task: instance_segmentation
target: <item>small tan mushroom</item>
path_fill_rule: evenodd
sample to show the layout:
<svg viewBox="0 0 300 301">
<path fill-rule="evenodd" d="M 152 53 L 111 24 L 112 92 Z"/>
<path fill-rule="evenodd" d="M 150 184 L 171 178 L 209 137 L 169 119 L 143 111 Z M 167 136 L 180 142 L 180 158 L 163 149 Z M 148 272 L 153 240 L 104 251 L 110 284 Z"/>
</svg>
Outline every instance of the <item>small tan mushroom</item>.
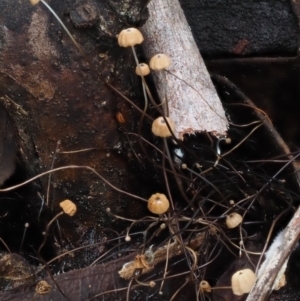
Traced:
<svg viewBox="0 0 300 301">
<path fill-rule="evenodd" d="M 150 281 L 149 284 L 150 287 L 152 288 L 156 286 L 156 283 L 154 281 Z"/>
<path fill-rule="evenodd" d="M 154 55 L 150 60 L 150 62 L 149 64 L 151 69 L 156 70 L 154 71 L 159 71 L 167 68 L 171 65 L 171 61 L 170 57 L 165 54 L 162 53 Z"/>
<path fill-rule="evenodd" d="M 39 0 L 30 0 L 31 5 L 35 5 L 39 3 L 41 1 Z"/>
<path fill-rule="evenodd" d="M 172 135 L 163 117 L 159 117 L 153 121 L 152 126 L 152 133 L 156 136 L 166 138 L 164 137 L 169 137 Z M 165 117 L 172 131 L 173 133 L 175 129 L 175 127 L 174 122 L 168 117 Z"/>
<path fill-rule="evenodd" d="M 150 69 L 148 65 L 144 63 L 140 63 L 140 64 L 136 66 L 135 73 L 139 76 L 145 76 L 149 74 L 150 73 Z"/>
<path fill-rule="evenodd" d="M 160 214 L 158 215 L 165 213 L 169 208 L 169 201 L 165 195 L 160 193 L 156 193 L 151 196 L 148 201 L 148 207 L 149 211 L 155 214 Z"/>
<path fill-rule="evenodd" d="M 211 292 L 211 287 L 209 283 L 207 281 L 203 280 L 202 280 L 199 285 L 200 291 L 203 292 Z"/>
<path fill-rule="evenodd" d="M 226 218 L 226 223 L 227 227 L 231 229 L 236 227 L 241 223 L 243 219 L 241 215 L 235 212 L 233 212 L 229 214 Z"/>
<path fill-rule="evenodd" d="M 70 200 L 65 200 L 61 202 L 60 201 L 60 206 L 64 212 L 66 214 L 70 216 L 72 216 L 76 213 L 77 209 L 76 205 Z"/>
<path fill-rule="evenodd" d="M 275 290 L 279 290 L 281 287 L 285 286 L 287 282 L 286 283 L 286 279 L 285 274 L 283 274 L 278 282 L 274 288 Z"/>
<path fill-rule="evenodd" d="M 52 288 L 46 281 L 42 280 L 38 282 L 35 288 L 35 290 L 36 294 L 41 295 L 48 294 L 51 290 Z"/>
<path fill-rule="evenodd" d="M 134 28 L 128 28 L 121 31 L 118 36 L 118 42 L 119 46 L 124 47 L 128 47 L 137 45 L 142 43 L 144 39 L 142 34 L 138 29 Z"/>
<path fill-rule="evenodd" d="M 254 272 L 250 269 L 244 269 L 238 271 L 232 275 L 231 282 L 232 290 L 234 295 L 240 296 L 246 293 L 249 293 L 253 286 L 256 280 L 256 276 Z"/>
</svg>

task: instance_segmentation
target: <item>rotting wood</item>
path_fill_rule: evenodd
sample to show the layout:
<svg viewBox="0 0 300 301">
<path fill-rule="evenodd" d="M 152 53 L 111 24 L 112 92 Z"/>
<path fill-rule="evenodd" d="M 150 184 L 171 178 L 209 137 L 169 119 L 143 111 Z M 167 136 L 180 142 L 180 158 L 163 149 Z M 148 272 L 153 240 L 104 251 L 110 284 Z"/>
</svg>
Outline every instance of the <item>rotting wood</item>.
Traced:
<svg viewBox="0 0 300 301">
<path fill-rule="evenodd" d="M 32 6 L 29 1 L 13 2 L 6 0 L 0 2 L 0 8 L 4 13 L 0 15 L 0 38 L 1 42 L 0 73 L 0 103 L 4 105 L 16 128 L 14 145 L 10 142 L 12 133 L 10 119 L 0 127 L 8 135 L 0 143 L 4 148 L 5 161 L 0 155 L 0 183 L 4 182 L 10 176 L 15 177 L 8 180 L 20 182 L 51 168 L 53 161 L 55 166 L 64 166 L 70 162 L 85 163 L 104 173 L 106 178 L 133 192 L 130 182 L 134 175 L 129 169 L 125 139 L 122 132 L 131 130 L 137 122 L 139 115 L 131 106 L 109 89 L 103 81 L 99 80 L 97 70 L 101 70 L 101 76 L 128 96 L 134 94 L 134 100 L 137 106 L 142 98 L 139 92 L 139 78 L 126 76 L 133 70 L 131 54 L 118 47 L 115 36 L 119 30 L 128 25 L 123 23 L 130 17 L 138 17 L 137 13 L 144 7 L 144 1 L 119 1 L 118 10 L 112 10 L 106 1 L 92 1 L 98 5 L 98 26 L 76 29 L 81 25 L 72 21 L 69 14 L 77 12 L 77 3 L 63 1 L 49 2 L 88 54 L 88 58 L 93 62 L 95 71 L 91 68 L 75 47 L 60 25 L 43 5 Z M 75 233 L 74 228 L 83 230 L 101 220 L 104 224 L 111 219 L 106 215 L 102 217 L 107 205 L 116 207 L 117 198 L 90 174 L 80 174 L 69 169 L 52 175 L 49 187 L 49 197 L 53 196 L 53 208 L 57 208 L 58 202 L 67 196 L 73 195 L 76 201 L 80 199 L 81 209 L 76 218 L 66 222 L 66 235 L 70 241 L 76 241 L 82 232 Z M 42 197 L 47 194 L 48 178 L 43 178 L 31 186 L 26 187 L 27 194 L 18 192 L 18 197 L 24 198 L 24 202 L 14 198 L 2 204 L 0 237 L 13 249 L 10 243 L 21 245 L 17 236 L 23 229 L 25 222 L 30 221 L 30 229 L 38 232 L 34 236 L 33 249 L 38 249 L 45 222 L 38 219 L 38 215 L 48 219 L 49 208 L 42 205 Z M 126 121 L 121 127 L 115 118 L 115 111 L 120 111 Z M 14 221 L 14 226 L 7 228 L 2 225 L 9 225 L 8 219 L 18 213 L 22 217 Z M 22 214 L 21 204 L 32 208 L 30 216 Z M 61 141 L 59 153 L 55 153 L 57 141 Z M 99 202 L 100 196 L 105 198 L 107 203 Z M 16 155 L 16 172 L 12 174 Z M 142 206 L 137 205 L 133 209 L 139 211 Z M 73 150 L 87 150 L 82 153 Z M 86 262 L 82 258 L 81 265 Z M 100 54 L 105 54 L 105 60 Z M 139 186 L 133 180 L 134 186 Z"/>
<path fill-rule="evenodd" d="M 177 0 L 157 0 L 150 2 L 148 7 L 150 16 L 142 29 L 145 37 L 144 50 L 148 58 L 157 53 L 165 53 L 170 56 L 172 60 L 172 64 L 169 69 L 165 73 L 165 79 L 154 73 L 154 79 L 161 99 L 163 102 L 166 94 L 168 104 L 170 117 L 174 120 L 176 127 L 174 135 L 183 140 L 184 133 L 193 134 L 197 132 L 207 131 L 220 136 L 225 135 L 228 127 L 228 123 L 222 106 L 216 91 L 212 83 L 203 60 L 201 56 L 181 7 Z"/>
<path fill-rule="evenodd" d="M 122 269 L 125 274 L 124 278 L 129 280 L 132 276 L 136 266 L 132 265 L 138 255 L 135 258 L 133 253 L 129 255 L 107 263 L 72 271 L 54 276 L 54 278 L 59 284 L 67 296 L 73 300 L 78 300 L 77 297 L 80 296 L 80 300 L 86 300 L 89 297 L 105 291 L 117 284 L 119 285 L 123 284 L 125 286 L 129 283 L 125 281 L 115 273 L 122 267 L 126 266 L 125 270 Z M 36 293 L 36 285 L 40 282 L 38 282 L 30 286 L 22 287 L 15 290 L 0 293 L 0 300 L 5 301 L 17 301 L 21 293 L 23 301 L 32 300 Z M 42 280 L 46 281 L 51 288 L 47 293 L 40 295 L 38 300 L 57 300 L 55 301 L 65 300 L 64 298 L 57 289 L 55 284 L 48 276 Z M 167 250 L 167 246 L 164 246 L 157 249 L 154 253 L 154 260 L 151 266 L 142 270 L 142 274 L 152 271 L 155 265 L 166 260 Z M 168 253 L 170 258 L 180 255 L 183 251 L 181 247 L 178 243 L 175 242 L 170 244 Z M 189 242 L 189 246 L 196 249 L 202 244 L 206 234 L 202 233 Z"/>
<path fill-rule="evenodd" d="M 108 263 L 71 271 L 66 273 L 55 275 L 54 278 L 58 283 L 70 300 L 86 300 L 100 292 L 103 292 L 113 287 L 115 284 L 122 285 L 117 279 L 116 272 L 124 262 L 130 260 L 133 255 L 129 255 L 115 260 Z M 4 292 L 0 294 L 0 301 L 18 301 L 21 299 L 25 301 L 39 300 L 48 301 L 52 300 L 59 301 L 64 301 L 66 300 L 63 295 L 59 292 L 55 284 L 49 277 L 43 279 L 52 288 L 46 293 L 37 295 L 36 292 L 37 286 L 40 282 L 39 281 L 30 286 L 20 287 L 14 290 Z"/>
</svg>

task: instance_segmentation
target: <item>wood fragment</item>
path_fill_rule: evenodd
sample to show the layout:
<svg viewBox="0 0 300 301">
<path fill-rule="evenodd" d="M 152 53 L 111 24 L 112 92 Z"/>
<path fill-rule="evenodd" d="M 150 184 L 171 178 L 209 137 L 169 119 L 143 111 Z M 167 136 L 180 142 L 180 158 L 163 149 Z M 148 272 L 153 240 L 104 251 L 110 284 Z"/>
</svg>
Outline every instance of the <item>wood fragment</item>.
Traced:
<svg viewBox="0 0 300 301">
<path fill-rule="evenodd" d="M 174 120 L 176 127 L 175 134 L 179 139 L 183 139 L 184 134 L 193 134 L 197 132 L 208 131 L 220 136 L 226 135 L 228 124 L 224 111 L 216 91 L 213 85 L 197 46 L 192 35 L 191 31 L 180 5 L 177 0 L 156 0 L 150 2 L 148 7 L 150 16 L 142 29 L 145 39 L 143 45 L 145 53 L 149 59 L 155 54 L 160 53 L 165 53 L 171 57 L 172 63 L 167 72 L 165 70 L 165 79 L 153 71 L 155 83 L 160 97 L 163 102 L 166 94 L 169 108 L 169 116 Z"/>
<path fill-rule="evenodd" d="M 154 259 L 152 264 L 147 265 L 141 264 L 140 257 L 142 255 L 137 255 L 133 261 L 128 262 L 124 264 L 122 268 L 119 272 L 120 277 L 129 280 L 133 276 L 135 269 L 142 269 L 141 275 L 149 272 L 159 263 L 166 260 L 167 252 L 169 259 L 178 255 L 182 254 L 183 250 L 180 244 L 175 242 L 164 246 L 157 249 L 154 253 Z M 203 232 L 195 238 L 195 239 L 191 241 L 191 245 L 195 248 L 199 247 L 202 243 L 205 236 Z"/>
<path fill-rule="evenodd" d="M 271 294 L 273 285 L 282 268 L 286 263 L 300 236 L 300 208 L 298 208 L 288 225 L 283 232 L 281 239 L 281 243 L 277 245 L 273 253 L 274 254 L 271 261 L 264 268 L 263 272 L 259 276 L 253 288 L 249 294 L 246 301 L 262 301 L 267 300 L 268 296 Z"/>
</svg>

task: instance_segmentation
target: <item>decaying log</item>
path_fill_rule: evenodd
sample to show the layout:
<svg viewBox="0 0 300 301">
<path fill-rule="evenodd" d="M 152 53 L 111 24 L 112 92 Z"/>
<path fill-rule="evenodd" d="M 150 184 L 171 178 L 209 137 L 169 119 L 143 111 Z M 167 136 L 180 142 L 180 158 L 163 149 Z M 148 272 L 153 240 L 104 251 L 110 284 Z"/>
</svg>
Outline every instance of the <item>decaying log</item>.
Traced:
<svg viewBox="0 0 300 301">
<path fill-rule="evenodd" d="M 123 28 L 141 23 L 145 12 L 147 18 L 146 0 L 130 1 L 48 1 L 85 51 L 92 65 L 80 54 L 55 18 L 41 3 L 33 7 L 28 0 L 13 2 L 5 0 L 0 2 L 0 45 L 0 103 L 5 106 L 16 129 L 16 150 L 6 142 L 5 146 L 13 157 L 3 161 L 0 154 L 1 165 L 0 182 L 6 180 L 11 173 L 16 151 L 18 166 L 21 170 L 14 181 L 18 183 L 51 168 L 53 161 L 55 166 L 74 164 L 92 166 L 110 181 L 133 192 L 130 186 L 135 175 L 129 171 L 128 158 L 132 155 L 122 131 L 132 131 L 135 127 L 139 116 L 134 109 L 105 84 L 104 79 L 138 104 L 142 98 L 139 90 L 140 84 L 139 79 L 134 76 L 134 65 L 131 51 L 117 46 L 116 34 Z M 73 229 L 67 235 L 70 240 L 77 240 L 85 233 L 80 231 L 92 227 L 100 221 L 104 223 L 108 220 L 105 211 L 107 205 L 121 210 L 126 201 L 126 197 L 121 200 L 97 178 L 88 173 L 79 173 L 69 169 L 52 175 L 49 190 L 49 204 L 41 209 L 42 198 L 47 196 L 48 176 L 33 183 L 34 188 L 29 195 L 19 193 L 24 205 L 31 208 L 30 215 L 12 230 L 20 233 L 25 223 L 30 222 L 29 232 L 33 229 L 41 233 L 45 226 L 43 219 L 38 220 L 39 209 L 44 218 L 64 198 L 70 198 L 81 207 L 77 214 L 66 229 Z M 2 205 L 0 237 L 5 240 L 15 235 L 3 230 L 11 217 L 17 214 Z M 11 199 L 9 203 L 20 213 L 19 200 Z M 124 122 L 120 123 L 116 117 L 117 112 L 122 114 Z M 14 240 L 19 249 L 21 237 L 18 236 Z M 61 142 L 55 155 L 58 140 Z M 82 219 L 87 222 L 82 229 Z M 73 233 L 76 228 L 81 230 L 77 233 Z M 36 248 L 41 243 L 37 239 Z M 137 205 L 133 210 L 142 208 Z M 0 123 L 0 133 L 3 127 Z"/>
<path fill-rule="evenodd" d="M 112 261 L 106 264 L 102 264 L 72 271 L 62 274 L 54 276 L 54 278 L 70 300 L 87 300 L 88 298 L 105 291 L 117 287 L 128 285 L 128 281 L 123 281 L 122 278 L 128 280 L 133 277 L 133 274 L 136 269 L 142 269 L 141 274 L 149 273 L 157 264 L 166 260 L 167 254 L 169 259 L 182 254 L 183 250 L 177 242 L 174 242 L 157 249 L 153 254 L 153 261 L 147 268 L 147 263 L 142 265 L 135 265 L 139 258 L 141 258 L 145 255 L 137 255 L 131 254 Z M 0 293 L 0 299 L 4 301 L 16 301 L 22 293 L 22 300 L 26 301 L 32 300 L 33 297 L 38 295 L 37 300 L 65 300 L 49 276 L 43 279 L 51 288 L 44 294 L 36 294 L 36 287 L 40 280 L 31 285 L 2 293 Z M 205 237 L 205 233 L 200 233 L 196 238 L 190 241 L 189 246 L 196 249 L 200 247 Z M 0 278 L 6 276 L 4 272 L 9 269 L 6 267 L 5 271 L 2 267 Z M 12 268 L 8 273 L 12 274 Z M 31 272 L 28 276 L 32 277 Z M 5 257 L 12 257 L 8 255 Z M 25 275 L 23 271 L 22 276 Z"/>
<path fill-rule="evenodd" d="M 70 300 L 87 300 L 95 295 L 110 289 L 113 289 L 115 285 L 122 285 L 118 279 L 117 271 L 124 263 L 132 258 L 132 254 L 128 256 L 112 261 L 107 264 L 103 264 L 76 270 L 54 276 L 55 281 L 57 281 L 63 291 Z M 65 297 L 60 293 L 50 277 L 47 277 L 42 280 L 45 281 L 52 287 L 47 293 L 41 294 L 36 294 L 36 287 L 39 281 L 35 282 L 33 285 L 19 288 L 11 291 L 0 293 L 0 299 L 3 301 L 17 301 L 21 300 L 20 298 L 25 301 L 39 300 L 48 301 L 52 300 L 59 301 L 66 301 Z M 125 287 L 125 282 L 123 284 Z"/>
<path fill-rule="evenodd" d="M 203 131 L 211 132 L 217 135 L 225 135 L 228 127 L 228 123 L 222 106 L 200 54 L 178 0 L 158 0 L 151 1 L 148 7 L 150 16 L 143 28 L 143 32 L 145 36 L 144 50 L 148 58 L 158 53 L 165 53 L 170 56 L 172 60 L 172 64 L 165 74 L 166 82 L 162 76 L 154 74 L 156 86 L 162 102 L 164 102 L 165 96 L 167 100 L 169 108 L 169 115 L 174 120 L 176 127 L 175 134 L 178 138 L 182 139 L 185 133 L 191 134 Z"/>
</svg>

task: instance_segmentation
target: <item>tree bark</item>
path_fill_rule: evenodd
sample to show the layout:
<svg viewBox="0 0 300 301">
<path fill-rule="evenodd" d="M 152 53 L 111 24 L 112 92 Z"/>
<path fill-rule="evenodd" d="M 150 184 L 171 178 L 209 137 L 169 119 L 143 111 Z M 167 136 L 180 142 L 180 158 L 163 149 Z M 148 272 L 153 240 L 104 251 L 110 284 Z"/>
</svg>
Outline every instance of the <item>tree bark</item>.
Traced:
<svg viewBox="0 0 300 301">
<path fill-rule="evenodd" d="M 87 54 L 90 65 L 74 46 L 68 36 L 54 17 L 41 3 L 32 7 L 29 1 L 13 2 L 5 0 L 0 2 L 0 100 L 3 105 L 3 116 L 9 115 L 5 124 L 0 123 L 0 148 L 4 146 L 5 153 L 1 153 L 0 158 L 1 167 L 0 184 L 12 175 L 15 158 L 17 164 L 13 177 L 3 184 L 7 186 L 16 184 L 53 167 L 64 166 L 72 164 L 92 166 L 109 181 L 124 190 L 136 192 L 140 181 L 135 173 L 131 171 L 132 149 L 123 133 L 132 131 L 136 126 L 139 115 L 126 101 L 109 88 L 105 82 L 115 85 L 118 90 L 130 98 L 138 105 L 142 98 L 139 79 L 127 74 L 134 74 L 134 65 L 131 50 L 118 47 L 116 34 L 130 23 L 132 26 L 143 22 L 143 18 L 147 17 L 146 0 L 134 1 L 49 1 L 49 3 L 67 26 Z M 24 241 L 32 237 L 32 245 L 37 251 L 42 239 L 42 234 L 48 221 L 59 209 L 58 203 L 62 200 L 68 198 L 75 202 L 79 210 L 74 219 L 62 218 L 60 222 L 67 240 L 84 244 L 89 242 L 82 239 L 90 229 L 99 224 L 102 230 L 112 221 L 105 211 L 107 207 L 114 208 L 114 212 L 125 215 L 129 198 L 111 189 L 97 177 L 88 172 L 71 169 L 52 174 L 48 190 L 49 175 L 38 180 L 22 189 L 17 190 L 10 195 L 1 194 L 0 225 L 0 237 L 9 244 L 12 251 L 19 252 L 25 222 L 31 223 Z M 143 211 L 144 205 L 130 198 L 133 214 Z M 44 253 L 51 257 L 58 251 L 49 246 Z M 78 257 L 77 267 L 86 266 L 85 259 Z M 97 231 L 97 239 L 103 240 L 105 234 Z M 12 218 L 16 226 L 7 228 Z M 116 114 L 122 114 L 123 120 L 116 118 Z M 16 145 L 10 145 L 11 138 Z M 96 252 L 91 256 L 96 258 Z M 23 209 L 28 213 L 22 214 Z M 48 202 L 48 206 L 42 204 Z"/>
<path fill-rule="evenodd" d="M 192 134 L 205 131 L 210 132 L 217 136 L 222 136 L 226 135 L 228 124 L 222 105 L 216 92 L 194 39 L 182 9 L 177 0 L 158 0 L 151 1 L 148 7 L 150 16 L 143 28 L 143 32 L 145 36 L 144 51 L 149 59 L 154 55 L 158 53 L 164 53 L 170 56 L 172 64 L 165 74 L 166 82 L 161 75 L 153 74 L 160 98 L 163 103 L 166 97 L 169 109 L 169 115 L 176 125 L 175 134 L 178 138 L 183 139 L 183 134 Z"/>
</svg>

